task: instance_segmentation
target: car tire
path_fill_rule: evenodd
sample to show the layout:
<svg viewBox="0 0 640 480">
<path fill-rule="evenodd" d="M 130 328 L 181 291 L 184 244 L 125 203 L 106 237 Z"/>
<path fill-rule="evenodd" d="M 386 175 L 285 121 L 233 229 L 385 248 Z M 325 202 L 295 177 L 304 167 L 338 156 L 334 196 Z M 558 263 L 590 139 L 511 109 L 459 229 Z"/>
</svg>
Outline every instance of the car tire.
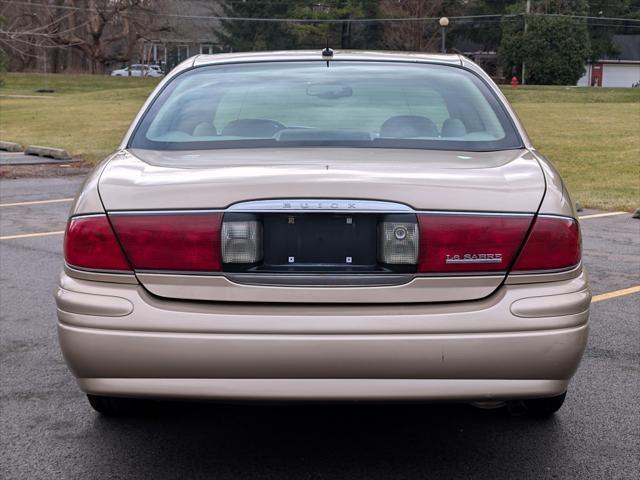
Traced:
<svg viewBox="0 0 640 480">
<path fill-rule="evenodd" d="M 102 396 L 87 394 L 88 401 L 94 410 L 105 416 L 120 416 L 137 415 L 149 413 L 150 409 L 150 402 L 144 400 L 138 399 L 114 397 Z"/>
<path fill-rule="evenodd" d="M 551 397 L 528 399 L 509 403 L 508 407 L 511 414 L 517 416 L 527 416 L 537 418 L 546 418 L 551 416 L 561 408 L 564 402 L 566 395 L 566 391 L 560 395 Z"/>
</svg>

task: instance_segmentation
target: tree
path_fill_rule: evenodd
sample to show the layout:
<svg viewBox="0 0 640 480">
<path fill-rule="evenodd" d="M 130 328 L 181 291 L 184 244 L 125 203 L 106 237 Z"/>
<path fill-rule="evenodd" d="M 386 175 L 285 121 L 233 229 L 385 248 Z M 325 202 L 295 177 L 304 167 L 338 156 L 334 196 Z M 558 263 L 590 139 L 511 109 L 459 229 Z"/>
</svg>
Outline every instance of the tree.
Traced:
<svg viewBox="0 0 640 480">
<path fill-rule="evenodd" d="M 383 44 L 385 48 L 392 50 L 415 51 L 436 51 L 439 38 L 439 30 L 436 22 L 431 22 L 431 28 L 427 29 L 424 21 L 417 20 L 415 21 L 391 22 L 384 24 L 383 39 Z M 443 12 L 444 0 L 380 0 L 380 6 L 381 14 L 387 18 L 419 18 L 440 16 Z"/>
<path fill-rule="evenodd" d="M 526 63 L 525 78 L 527 83 L 555 85 L 574 85 L 584 73 L 584 67 L 589 58 L 591 52 L 589 35 L 585 21 L 580 19 L 560 17 L 548 17 L 537 15 L 535 13 L 550 13 L 584 15 L 587 10 L 586 0 L 570 0 L 556 3 L 552 9 L 547 2 L 535 3 L 532 7 L 532 15 L 526 16 L 527 28 L 525 33 L 523 26 L 513 22 L 503 22 L 501 43 L 498 54 L 506 72 L 521 73 L 522 62 Z M 515 11 L 523 11 L 524 4 L 514 5 Z"/>
<path fill-rule="evenodd" d="M 377 48 L 380 35 L 380 26 L 348 22 L 326 22 L 321 20 L 341 19 L 346 20 L 360 18 L 376 18 L 378 11 L 378 2 L 371 0 L 309 0 L 305 1 L 281 0 L 267 0 L 263 1 L 251 0 L 226 0 L 222 6 L 223 16 L 232 18 L 222 21 L 222 39 L 230 51 L 274 50 L 304 48 L 322 48 L 328 39 L 330 46 L 342 48 Z M 240 18 L 303 19 L 305 22 L 263 22 L 238 20 Z"/>
<path fill-rule="evenodd" d="M 1 46 L 0 49 L 0 86 L 4 86 L 4 74 L 6 73 L 8 65 L 8 56 L 5 51 Z M 5 22 L 3 17 L 0 15 L 0 26 L 3 26 Z"/>
<path fill-rule="evenodd" d="M 591 60 L 595 61 L 607 56 L 614 56 L 618 53 L 612 43 L 611 39 L 614 34 L 637 34 L 637 30 L 623 25 L 609 22 L 604 19 L 602 22 L 594 21 L 592 26 L 589 31 L 591 46 Z M 593 17 L 612 17 L 633 19 L 637 20 L 640 19 L 640 0 L 617 0 L 613 2 L 609 0 L 593 0 L 589 2 L 589 15 Z"/>
<path fill-rule="evenodd" d="M 155 14 L 171 5 L 171 0 L 39 0 L 29 3 L 18 4 L 9 12 L 10 18 L 5 29 L 0 29 L 0 42 L 10 48 L 12 53 L 22 59 L 24 67 L 37 68 L 39 63 L 44 63 L 45 69 L 52 63 L 53 71 L 57 71 L 60 51 L 79 52 L 90 73 L 102 73 L 106 65 L 115 62 L 130 62 L 141 40 L 147 38 L 150 34 L 166 30 L 166 20 Z"/>
<path fill-rule="evenodd" d="M 288 14 L 290 18 L 325 20 L 336 19 L 345 21 L 333 23 L 325 22 L 290 24 L 289 29 L 296 37 L 298 45 L 311 48 L 321 48 L 327 41 L 330 46 L 346 49 L 354 48 L 373 49 L 378 45 L 381 30 L 377 24 L 369 24 L 355 23 L 348 20 L 363 18 L 375 18 L 378 13 L 378 3 L 370 0 L 325 0 L 306 5 L 293 5 L 289 10 Z"/>
<path fill-rule="evenodd" d="M 156 31 L 163 29 L 154 22 L 154 12 L 161 7 L 157 1 L 149 0 L 87 0 L 88 8 L 84 10 L 76 10 L 75 14 L 70 17 L 71 28 L 61 33 L 53 32 L 53 41 L 60 45 L 71 45 L 83 52 L 89 61 L 89 73 L 102 73 L 105 64 L 116 61 L 127 62 L 131 60 L 138 40 L 143 39 L 151 30 Z M 125 46 L 124 50 L 110 48 L 118 42 L 123 42 Z M 78 26 L 78 20 L 74 15 L 81 15 L 84 21 L 82 27 Z M 73 3 L 86 3 L 74 0 Z"/>
<path fill-rule="evenodd" d="M 294 48 L 296 41 L 294 33 L 290 31 L 283 22 L 269 22 L 224 20 L 220 23 L 222 27 L 221 38 L 229 50 L 236 51 L 284 50 Z M 222 3 L 221 10 L 224 17 L 247 18 L 286 18 L 293 1 L 278 0 L 252 1 L 230 0 Z"/>
<path fill-rule="evenodd" d="M 478 17 L 452 21 L 447 32 L 447 39 L 454 46 L 458 43 L 471 43 L 478 51 L 493 52 L 497 51 L 501 40 L 502 30 L 499 26 L 500 19 L 496 17 L 484 17 L 490 15 L 500 15 L 506 12 L 507 8 L 515 3 L 521 3 L 521 0 L 462 0 L 453 13 L 450 13 L 450 7 L 449 3 L 444 11 L 447 15 L 474 16 Z M 513 18 L 508 21 L 519 21 L 519 18 Z"/>
</svg>

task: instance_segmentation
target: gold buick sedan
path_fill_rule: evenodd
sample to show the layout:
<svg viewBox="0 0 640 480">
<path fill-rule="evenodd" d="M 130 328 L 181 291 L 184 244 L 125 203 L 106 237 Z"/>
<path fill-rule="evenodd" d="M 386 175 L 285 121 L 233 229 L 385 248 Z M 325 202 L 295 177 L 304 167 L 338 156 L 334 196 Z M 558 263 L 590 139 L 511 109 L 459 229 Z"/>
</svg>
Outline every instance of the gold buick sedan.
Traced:
<svg viewBox="0 0 640 480">
<path fill-rule="evenodd" d="M 59 338 L 65 360 L 94 409 L 104 414 L 126 413 L 140 407 L 144 399 L 197 399 L 227 401 L 432 401 L 465 402 L 487 407 L 506 404 L 534 416 L 551 415 L 560 408 L 586 345 L 591 294 L 582 262 L 580 229 L 569 194 L 553 165 L 536 151 L 503 94 L 479 67 L 462 56 L 339 51 L 312 51 L 202 55 L 187 60 L 165 77 L 143 106 L 116 152 L 99 164 L 85 182 L 72 207 L 64 241 L 65 264 L 56 294 Z"/>
</svg>

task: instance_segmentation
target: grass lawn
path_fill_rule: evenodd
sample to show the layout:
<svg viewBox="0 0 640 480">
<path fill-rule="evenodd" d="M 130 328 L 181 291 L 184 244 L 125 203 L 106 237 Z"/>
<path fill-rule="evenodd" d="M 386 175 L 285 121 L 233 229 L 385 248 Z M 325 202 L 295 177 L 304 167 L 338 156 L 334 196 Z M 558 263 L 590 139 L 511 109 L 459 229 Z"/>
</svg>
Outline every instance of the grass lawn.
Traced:
<svg viewBox="0 0 640 480">
<path fill-rule="evenodd" d="M 48 85 L 55 93 L 36 93 L 36 90 L 45 87 L 44 76 L 35 74 L 8 74 L 5 78 L 5 85 L 0 88 L 0 136 L 2 140 L 17 142 L 23 145 L 31 144 L 57 147 L 66 149 L 73 155 L 94 162 L 101 160 L 117 146 L 140 107 L 157 83 L 155 79 L 81 75 L 48 75 Z M 34 96 L 39 98 L 10 97 L 14 95 Z"/>
<path fill-rule="evenodd" d="M 559 170 L 574 200 L 586 207 L 614 210 L 631 210 L 640 207 L 640 89 L 621 89 L 558 87 L 527 87 L 516 90 L 504 89 L 505 94 L 516 110 L 537 149 L 554 163 Z"/>
<path fill-rule="evenodd" d="M 631 210 L 640 207 L 640 89 L 600 89 L 565 87 L 522 87 L 516 90 L 505 88 L 505 93 L 523 121 L 536 147 L 556 165 L 566 181 L 574 199 L 586 207 Z M 38 144 L 65 148 L 73 154 L 90 161 L 98 161 L 116 147 L 137 111 L 158 80 L 151 79 L 122 78 L 82 75 L 48 75 L 48 86 L 56 92 L 39 94 L 34 91 L 45 86 L 43 76 L 34 74 L 8 74 L 0 91 L 0 139 L 25 144 Z M 15 95 L 36 96 L 44 98 L 11 97 Z"/>
</svg>

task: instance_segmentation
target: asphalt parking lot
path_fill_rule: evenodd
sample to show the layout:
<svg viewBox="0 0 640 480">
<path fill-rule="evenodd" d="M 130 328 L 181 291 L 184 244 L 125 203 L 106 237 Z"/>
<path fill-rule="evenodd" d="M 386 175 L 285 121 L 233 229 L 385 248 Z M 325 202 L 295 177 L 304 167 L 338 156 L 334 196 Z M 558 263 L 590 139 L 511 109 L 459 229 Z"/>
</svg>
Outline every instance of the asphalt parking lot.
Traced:
<svg viewBox="0 0 640 480">
<path fill-rule="evenodd" d="M 325 405 L 287 406 L 195 404 L 169 404 L 153 415 L 135 418 L 104 418 L 93 412 L 66 368 L 58 348 L 53 292 L 62 263 L 62 234 L 71 200 L 83 179 L 79 177 L 0 180 L 0 382 L 0 478 L 15 479 L 93 478 L 217 478 L 305 479 L 344 478 L 390 479 L 465 478 L 612 478 L 639 478 L 640 462 L 640 293 L 609 294 L 640 285 L 640 222 L 627 214 L 599 216 L 597 212 L 583 212 L 584 257 L 596 299 L 592 307 L 590 340 L 583 362 L 571 385 L 565 405 L 555 417 L 544 421 L 509 416 L 503 410 L 485 411 L 462 405 Z"/>
</svg>

